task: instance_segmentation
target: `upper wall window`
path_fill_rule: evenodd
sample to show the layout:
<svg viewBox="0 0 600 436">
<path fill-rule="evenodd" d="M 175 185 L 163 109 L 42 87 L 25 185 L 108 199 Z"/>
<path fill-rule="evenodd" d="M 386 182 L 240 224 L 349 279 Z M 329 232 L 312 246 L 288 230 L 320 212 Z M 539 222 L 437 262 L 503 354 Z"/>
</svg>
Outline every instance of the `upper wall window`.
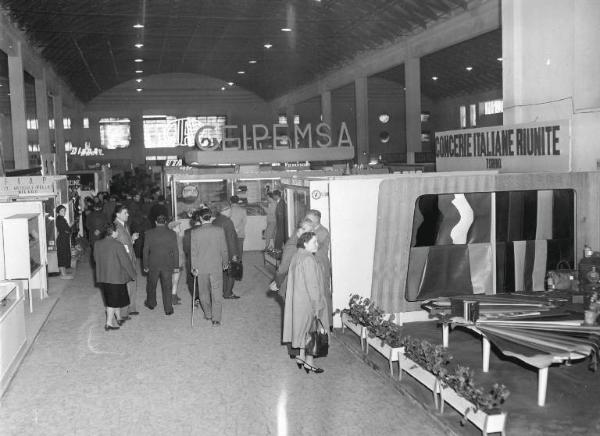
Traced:
<svg viewBox="0 0 600 436">
<path fill-rule="evenodd" d="M 469 112 L 470 118 L 470 125 L 471 127 L 475 127 L 477 123 L 477 117 L 476 104 L 472 104 L 471 103 Z"/>
<path fill-rule="evenodd" d="M 99 120 L 100 136 L 100 147 L 107 149 L 114 149 L 125 148 L 130 145 L 130 118 L 102 118 Z"/>
<path fill-rule="evenodd" d="M 466 106 L 460 106 L 460 127 L 462 128 L 466 128 L 467 126 L 467 121 Z"/>
<path fill-rule="evenodd" d="M 85 129 L 89 128 L 89 118 L 85 117 L 83 119 L 83 128 Z"/>
<path fill-rule="evenodd" d="M 63 128 L 66 129 L 71 129 L 71 119 L 70 117 L 66 117 L 64 118 L 63 119 Z"/>
<path fill-rule="evenodd" d="M 38 130 L 38 120 L 36 119 L 27 119 L 26 123 L 27 125 L 27 129 L 30 130 Z"/>
<path fill-rule="evenodd" d="M 503 100 L 499 99 L 494 100 L 486 101 L 479 103 L 479 115 L 490 115 L 494 114 L 503 113 Z"/>
</svg>

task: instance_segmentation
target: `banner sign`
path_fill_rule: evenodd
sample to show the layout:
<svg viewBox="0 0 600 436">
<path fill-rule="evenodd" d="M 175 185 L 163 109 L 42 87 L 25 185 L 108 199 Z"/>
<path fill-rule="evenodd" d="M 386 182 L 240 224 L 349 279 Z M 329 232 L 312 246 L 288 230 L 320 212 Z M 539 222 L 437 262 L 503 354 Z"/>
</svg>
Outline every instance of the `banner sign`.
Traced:
<svg viewBox="0 0 600 436">
<path fill-rule="evenodd" d="M 493 169 L 502 172 L 567 172 L 571 170 L 570 120 L 562 120 L 553 122 L 535 123 L 506 126 L 498 126 L 474 129 L 465 129 L 435 133 L 436 171 L 456 171 Z"/>
<path fill-rule="evenodd" d="M 34 176 L 30 177 L 6 177 L 0 178 L 0 197 L 47 196 L 52 195 L 56 195 L 55 188 L 55 178 L 40 176 Z"/>
</svg>

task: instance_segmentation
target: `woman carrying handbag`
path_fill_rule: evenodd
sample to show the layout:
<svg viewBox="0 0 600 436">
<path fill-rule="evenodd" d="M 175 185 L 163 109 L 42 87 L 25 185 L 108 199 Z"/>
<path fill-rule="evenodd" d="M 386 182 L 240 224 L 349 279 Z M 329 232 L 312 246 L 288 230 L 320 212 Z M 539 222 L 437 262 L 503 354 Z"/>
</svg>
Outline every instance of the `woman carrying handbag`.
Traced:
<svg viewBox="0 0 600 436">
<path fill-rule="evenodd" d="M 289 270 L 284 314 L 283 337 L 283 343 L 291 343 L 291 348 L 299 348 L 299 356 L 295 359 L 299 369 L 304 368 L 306 372 L 323 373 L 323 369 L 314 366 L 314 357 L 311 353 L 311 347 L 307 348 L 307 344 L 312 337 L 311 333 L 315 331 L 315 316 L 320 322 L 316 322 L 318 332 L 324 334 L 329 331 L 329 323 L 327 313 L 327 302 L 325 296 L 325 287 L 321 268 L 314 255 L 318 248 L 318 243 L 315 233 L 308 232 L 299 236 L 297 244 L 298 250 L 292 259 Z"/>
</svg>

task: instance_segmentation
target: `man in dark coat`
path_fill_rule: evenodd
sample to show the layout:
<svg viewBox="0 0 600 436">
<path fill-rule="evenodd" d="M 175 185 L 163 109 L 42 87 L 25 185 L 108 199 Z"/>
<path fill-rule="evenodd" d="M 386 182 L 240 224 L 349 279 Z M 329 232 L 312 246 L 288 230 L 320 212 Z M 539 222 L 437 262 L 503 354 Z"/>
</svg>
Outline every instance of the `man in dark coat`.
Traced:
<svg viewBox="0 0 600 436">
<path fill-rule="evenodd" d="M 156 288 L 158 280 L 160 277 L 163 305 L 166 316 L 174 313 L 172 302 L 172 274 L 179 268 L 179 257 L 176 232 L 166 227 L 167 218 L 163 215 L 159 215 L 156 220 L 156 228 L 146 231 L 143 249 L 143 259 L 144 271 L 148 274 L 146 290 L 147 296 L 144 305 L 152 311 L 156 305 Z"/>
<path fill-rule="evenodd" d="M 129 214 L 128 209 L 121 205 L 119 205 L 114 209 L 115 218 L 114 223 L 116 224 L 117 240 L 123 244 L 126 251 L 129 256 L 136 271 L 138 262 L 133 247 L 134 242 L 138 239 L 139 235 L 138 233 L 130 233 L 128 224 Z M 122 316 L 125 317 L 129 315 L 138 315 L 136 302 L 137 296 L 137 280 L 126 283 L 130 299 L 130 304 L 128 308 L 122 308 Z"/>
<path fill-rule="evenodd" d="M 278 250 L 282 250 L 283 246 L 287 239 L 288 232 L 287 231 L 287 206 L 284 200 L 283 200 L 281 192 L 278 190 L 274 190 L 272 194 L 277 203 L 275 211 L 276 226 L 275 233 L 274 248 Z"/>
<path fill-rule="evenodd" d="M 91 256 L 92 264 L 94 263 L 94 246 L 95 242 L 102 238 L 102 233 L 109 222 L 106 217 L 102 210 L 102 205 L 99 203 L 94 203 L 93 207 L 93 211 L 86 217 L 86 228 L 88 232 L 88 235 L 91 252 Z"/>
<path fill-rule="evenodd" d="M 198 296 L 206 319 L 212 319 L 213 326 L 221 325 L 223 290 L 223 271 L 228 263 L 228 258 L 227 246 L 224 232 L 222 228 L 211 224 L 212 215 L 209 209 L 202 209 L 200 213 L 202 221 L 202 226 L 193 228 L 191 232 L 190 250 L 191 270 L 198 283 Z"/>
<path fill-rule="evenodd" d="M 231 207 L 228 205 L 224 205 L 218 213 L 212 224 L 220 227 L 224 230 L 227 247 L 228 248 L 229 262 L 234 261 L 238 261 L 240 256 L 239 249 L 238 238 L 233 221 L 230 219 L 231 211 Z M 223 271 L 223 298 L 228 299 L 237 299 L 240 297 L 232 292 L 235 282 L 234 278 L 229 276 L 228 271 Z"/>
</svg>

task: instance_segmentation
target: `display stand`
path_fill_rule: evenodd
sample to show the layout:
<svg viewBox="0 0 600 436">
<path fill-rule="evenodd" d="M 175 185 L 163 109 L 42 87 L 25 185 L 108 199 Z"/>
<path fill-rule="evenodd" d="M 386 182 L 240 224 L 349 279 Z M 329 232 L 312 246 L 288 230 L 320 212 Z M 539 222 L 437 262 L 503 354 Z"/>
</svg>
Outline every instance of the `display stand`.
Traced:
<svg viewBox="0 0 600 436">
<path fill-rule="evenodd" d="M 26 335 L 24 309 L 24 301 L 23 294 L 15 283 L 11 282 L 2 282 L 0 285 L 0 386 L 0 395 L 4 392 L 18 365 L 25 353 L 26 347 Z"/>
</svg>

